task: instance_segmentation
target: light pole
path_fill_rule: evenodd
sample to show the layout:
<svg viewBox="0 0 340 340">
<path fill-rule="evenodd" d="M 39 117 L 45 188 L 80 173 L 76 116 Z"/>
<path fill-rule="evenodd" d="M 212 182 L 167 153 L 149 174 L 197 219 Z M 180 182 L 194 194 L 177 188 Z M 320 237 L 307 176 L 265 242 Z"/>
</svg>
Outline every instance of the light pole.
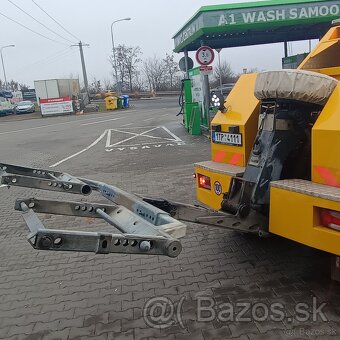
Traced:
<svg viewBox="0 0 340 340">
<path fill-rule="evenodd" d="M 0 52 L 2 64 L 3 72 L 4 74 L 5 88 L 7 91 L 7 82 L 5 68 L 3 59 L 3 55 L 2 52 L 4 48 L 13 47 L 15 47 L 15 45 L 11 44 L 13 45 L 7 45 L 0 48 Z"/>
<path fill-rule="evenodd" d="M 222 49 L 223 48 L 216 48 L 218 49 L 214 49 L 218 52 L 218 58 L 219 76 L 220 88 L 220 92 L 223 96 L 222 85 L 222 77 L 221 66 L 220 53 Z"/>
<path fill-rule="evenodd" d="M 118 22 L 123 21 L 128 21 L 132 19 L 128 17 L 128 18 L 121 19 L 113 21 L 111 24 L 111 31 L 112 49 L 114 61 L 115 74 L 117 89 L 118 94 L 120 94 L 120 85 L 118 80 L 117 63 L 115 52 L 114 40 L 113 35 L 113 25 Z"/>
</svg>

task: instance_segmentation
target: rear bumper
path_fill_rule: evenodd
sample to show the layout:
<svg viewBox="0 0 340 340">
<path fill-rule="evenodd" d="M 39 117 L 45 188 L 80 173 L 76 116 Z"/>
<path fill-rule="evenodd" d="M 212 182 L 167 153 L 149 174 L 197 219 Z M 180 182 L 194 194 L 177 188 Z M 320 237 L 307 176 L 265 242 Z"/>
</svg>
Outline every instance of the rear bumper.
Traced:
<svg viewBox="0 0 340 340">
<path fill-rule="evenodd" d="M 229 190 L 230 180 L 234 176 L 242 175 L 244 171 L 243 167 L 222 163 L 215 162 L 211 161 L 206 161 L 195 164 L 196 183 L 196 194 L 198 201 L 207 206 L 215 210 L 221 209 L 221 203 L 223 198 L 223 194 Z M 199 188 L 198 175 L 199 174 L 206 176 L 210 178 L 211 189 Z"/>
<path fill-rule="evenodd" d="M 270 232 L 314 248 L 322 250 L 336 255 L 340 255 L 340 232 L 321 225 L 320 213 L 323 208 L 340 212 L 340 189 L 333 187 L 302 180 L 283 180 L 271 183 L 270 200 L 270 213 L 269 230 Z"/>
<path fill-rule="evenodd" d="M 34 111 L 34 109 L 30 109 L 20 110 L 16 109 L 15 113 L 16 111 L 16 114 L 33 113 Z"/>
</svg>

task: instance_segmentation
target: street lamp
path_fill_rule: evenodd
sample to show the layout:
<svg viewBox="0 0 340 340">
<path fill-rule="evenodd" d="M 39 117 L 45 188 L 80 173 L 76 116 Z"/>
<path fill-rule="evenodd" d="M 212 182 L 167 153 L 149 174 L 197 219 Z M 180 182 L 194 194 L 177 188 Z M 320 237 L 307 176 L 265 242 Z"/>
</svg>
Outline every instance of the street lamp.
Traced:
<svg viewBox="0 0 340 340">
<path fill-rule="evenodd" d="M 15 45 L 11 44 L 13 45 L 7 45 L 0 48 L 0 52 L 2 64 L 3 71 L 4 75 L 5 84 L 5 88 L 7 91 L 7 82 L 5 68 L 3 59 L 3 55 L 2 53 L 3 49 L 10 47 L 15 47 Z"/>
<path fill-rule="evenodd" d="M 117 87 L 117 91 L 120 95 L 120 87 L 118 79 L 117 64 L 115 52 L 114 42 L 113 33 L 113 25 L 118 22 L 123 21 L 128 21 L 132 19 L 129 17 L 127 18 L 121 19 L 113 21 L 111 24 L 111 35 L 112 45 L 112 49 L 114 60 L 115 75 Z"/>
</svg>

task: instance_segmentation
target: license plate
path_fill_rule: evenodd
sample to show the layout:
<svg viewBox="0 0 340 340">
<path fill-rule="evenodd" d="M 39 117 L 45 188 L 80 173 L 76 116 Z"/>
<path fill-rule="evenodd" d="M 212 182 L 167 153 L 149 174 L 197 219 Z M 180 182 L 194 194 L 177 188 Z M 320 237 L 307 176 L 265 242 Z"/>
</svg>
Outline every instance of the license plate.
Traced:
<svg viewBox="0 0 340 340">
<path fill-rule="evenodd" d="M 226 144 L 231 145 L 242 146 L 242 134 L 225 133 L 219 132 L 213 132 L 212 135 L 212 139 L 214 143 Z"/>
</svg>

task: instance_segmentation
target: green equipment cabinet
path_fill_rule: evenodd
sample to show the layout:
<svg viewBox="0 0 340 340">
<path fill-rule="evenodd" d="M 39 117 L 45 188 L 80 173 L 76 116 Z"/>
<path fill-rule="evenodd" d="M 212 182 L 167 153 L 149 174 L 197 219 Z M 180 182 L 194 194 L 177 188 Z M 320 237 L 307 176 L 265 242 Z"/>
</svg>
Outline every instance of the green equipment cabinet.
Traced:
<svg viewBox="0 0 340 340">
<path fill-rule="evenodd" d="M 188 70 L 189 79 L 184 79 L 183 82 L 184 108 L 183 112 L 184 112 L 183 122 L 186 129 L 190 134 L 195 135 L 200 135 L 202 132 L 202 128 L 209 129 L 209 122 L 208 118 L 209 116 L 209 112 L 205 112 L 204 103 L 203 77 L 200 71 L 199 67 Z"/>
</svg>

